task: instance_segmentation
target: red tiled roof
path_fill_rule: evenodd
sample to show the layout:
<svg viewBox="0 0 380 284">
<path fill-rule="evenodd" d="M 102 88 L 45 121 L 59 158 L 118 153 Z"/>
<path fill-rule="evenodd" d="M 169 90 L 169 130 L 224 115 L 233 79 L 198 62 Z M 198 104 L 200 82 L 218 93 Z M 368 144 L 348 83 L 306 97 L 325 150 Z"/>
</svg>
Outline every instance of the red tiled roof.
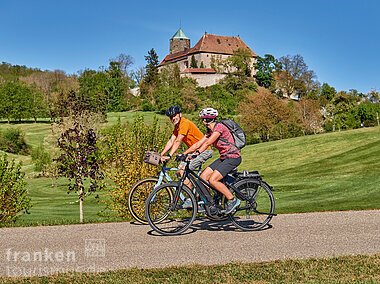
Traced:
<svg viewBox="0 0 380 284">
<path fill-rule="evenodd" d="M 191 54 L 202 52 L 209 53 L 225 54 L 232 55 L 234 51 L 240 48 L 246 49 L 250 52 L 253 57 L 258 56 L 239 38 L 241 37 L 222 36 L 210 34 L 204 34 L 195 46 L 189 49 L 171 54 L 167 55 L 162 61 L 159 65 L 164 65 L 165 63 L 178 61 Z"/>
<path fill-rule="evenodd" d="M 210 68 L 187 68 L 182 71 L 184 73 L 206 73 L 213 74 L 217 72 L 214 69 Z"/>
<path fill-rule="evenodd" d="M 256 54 L 239 38 L 241 37 L 222 36 L 210 34 L 204 34 L 194 47 L 189 50 L 188 54 L 196 53 L 201 52 L 216 53 L 227 54 L 232 55 L 236 50 L 240 48 L 247 49 L 252 55 L 252 56 L 256 57 Z"/>
</svg>

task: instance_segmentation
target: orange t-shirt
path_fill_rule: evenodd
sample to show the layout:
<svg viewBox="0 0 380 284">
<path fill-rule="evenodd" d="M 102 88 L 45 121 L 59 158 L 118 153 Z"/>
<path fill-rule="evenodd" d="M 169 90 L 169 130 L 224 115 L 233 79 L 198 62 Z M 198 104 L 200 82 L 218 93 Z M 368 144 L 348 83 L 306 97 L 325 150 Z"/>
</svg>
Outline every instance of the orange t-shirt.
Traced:
<svg viewBox="0 0 380 284">
<path fill-rule="evenodd" d="M 202 139 L 204 135 L 203 134 L 193 122 L 189 120 L 184 117 L 181 117 L 180 122 L 176 125 L 175 126 L 173 132 L 174 135 L 177 136 L 180 134 L 184 135 L 184 137 L 182 141 L 189 147 L 190 147 L 201 139 Z"/>
</svg>

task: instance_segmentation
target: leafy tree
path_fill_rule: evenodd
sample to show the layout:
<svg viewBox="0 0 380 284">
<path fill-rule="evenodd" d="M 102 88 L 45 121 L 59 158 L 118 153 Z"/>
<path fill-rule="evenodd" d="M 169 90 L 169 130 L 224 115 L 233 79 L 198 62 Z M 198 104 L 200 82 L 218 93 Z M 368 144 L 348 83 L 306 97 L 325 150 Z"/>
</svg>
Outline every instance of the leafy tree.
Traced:
<svg viewBox="0 0 380 284">
<path fill-rule="evenodd" d="M 80 75 L 78 79 L 80 87 L 79 90 L 79 95 L 83 98 L 87 98 L 88 102 L 88 110 L 94 112 L 101 112 L 105 117 L 107 110 L 107 100 L 106 93 L 108 77 L 105 72 L 99 72 L 92 70 L 84 70 Z"/>
<path fill-rule="evenodd" d="M 201 61 L 200 66 L 200 68 L 205 68 L 203 61 Z"/>
<path fill-rule="evenodd" d="M 191 61 L 190 68 L 198 68 L 198 64 L 197 60 L 196 60 L 194 55 L 191 56 Z"/>
<path fill-rule="evenodd" d="M 10 163 L 5 154 L 0 155 L 0 222 L 3 223 L 13 221 L 15 221 L 19 213 L 23 212 L 27 213 L 31 206 L 31 201 L 26 188 L 26 183 L 24 179 L 25 174 L 21 170 L 21 164 L 19 163 L 16 164 L 13 159 Z"/>
<path fill-rule="evenodd" d="M 258 85 L 263 87 L 268 88 L 274 83 L 274 79 L 273 72 L 275 70 L 281 69 L 281 65 L 279 61 L 272 55 L 268 54 L 265 54 L 263 58 L 259 56 L 257 57 L 257 61 L 255 65 L 256 73 L 256 75 L 255 75 Z"/>
<path fill-rule="evenodd" d="M 116 112 L 123 111 L 127 110 L 127 96 L 129 89 L 129 78 L 125 77 L 121 68 L 120 63 L 111 60 L 109 68 L 107 71 L 108 78 L 106 88 L 107 106 L 107 110 Z"/>
<path fill-rule="evenodd" d="M 328 102 L 329 102 L 333 99 L 337 92 L 336 92 L 335 88 L 326 83 L 323 83 L 321 87 L 320 96 L 320 101 L 322 106 L 326 106 Z"/>
<path fill-rule="evenodd" d="M 225 65 L 228 70 L 229 68 L 229 73 L 241 78 L 251 77 L 252 73 L 252 56 L 248 49 L 238 48 L 232 55 L 226 59 L 226 63 Z"/>
<path fill-rule="evenodd" d="M 296 112 L 294 109 L 293 105 L 281 100 L 272 94 L 266 88 L 259 87 L 257 93 L 246 98 L 246 100 L 240 104 L 239 108 L 240 120 L 241 125 L 246 132 L 250 143 L 255 142 L 267 141 L 294 137 L 302 134 L 302 123 Z"/>
<path fill-rule="evenodd" d="M 308 67 L 304 61 L 303 57 L 300 55 L 291 56 L 290 55 L 279 58 L 279 62 L 281 63 L 281 70 L 276 70 L 274 75 L 276 82 L 276 93 L 281 96 L 291 97 L 292 95 L 296 95 L 300 97 L 306 95 L 310 95 L 318 91 L 319 85 L 314 71 L 308 69 Z"/>
<path fill-rule="evenodd" d="M 83 223 L 83 202 L 86 195 L 91 193 L 102 187 L 100 183 L 104 177 L 103 173 L 100 169 L 99 159 L 96 134 L 94 129 L 94 125 L 96 120 L 96 116 L 87 110 L 83 101 L 72 93 L 70 103 L 68 106 L 69 114 L 69 118 L 61 118 L 61 122 L 63 129 L 58 140 L 58 146 L 60 149 L 60 155 L 56 160 L 58 163 L 58 167 L 61 174 L 69 179 L 68 191 L 74 191 L 78 194 L 80 210 L 80 222 Z M 85 181 L 89 179 L 89 184 L 86 189 Z M 64 124 L 66 120 L 67 125 Z"/>
</svg>

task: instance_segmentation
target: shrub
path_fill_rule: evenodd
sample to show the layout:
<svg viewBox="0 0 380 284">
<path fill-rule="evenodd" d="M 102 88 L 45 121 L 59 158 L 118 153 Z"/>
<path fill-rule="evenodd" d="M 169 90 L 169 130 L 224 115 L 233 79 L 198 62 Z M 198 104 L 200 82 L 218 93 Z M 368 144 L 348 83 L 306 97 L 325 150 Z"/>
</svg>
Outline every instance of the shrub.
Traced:
<svg viewBox="0 0 380 284">
<path fill-rule="evenodd" d="M 0 132 L 0 150 L 11 153 L 16 154 L 21 154 L 25 155 L 29 154 L 29 147 L 26 143 L 24 134 L 20 129 L 16 128 L 11 128 L 4 131 L 5 132 Z"/>
<path fill-rule="evenodd" d="M 16 164 L 13 159 L 11 162 L 9 162 L 6 155 L 0 155 L 0 222 L 4 223 L 6 222 L 15 221 L 18 215 L 22 211 L 26 212 L 30 207 L 30 199 L 27 194 L 26 186 L 26 182 L 24 180 L 24 174 L 21 170 L 21 164 L 19 163 Z"/>
<path fill-rule="evenodd" d="M 169 129 L 161 129 L 156 118 L 151 125 L 145 124 L 142 116 L 137 116 L 132 125 L 118 123 L 104 130 L 101 144 L 103 160 L 103 167 L 108 177 L 113 181 L 114 185 L 110 191 L 111 201 L 111 209 L 115 210 L 119 215 L 125 217 L 130 215 L 126 203 L 129 190 L 136 181 L 145 177 L 156 175 L 157 168 L 143 162 L 144 155 L 147 150 L 159 151 L 163 148 L 169 136 Z"/>
<path fill-rule="evenodd" d="M 49 152 L 45 150 L 44 146 L 42 144 L 35 148 L 33 149 L 31 153 L 32 160 L 34 163 L 34 167 L 35 171 L 40 172 L 44 175 L 47 168 L 52 162 L 51 156 L 50 156 Z"/>
</svg>

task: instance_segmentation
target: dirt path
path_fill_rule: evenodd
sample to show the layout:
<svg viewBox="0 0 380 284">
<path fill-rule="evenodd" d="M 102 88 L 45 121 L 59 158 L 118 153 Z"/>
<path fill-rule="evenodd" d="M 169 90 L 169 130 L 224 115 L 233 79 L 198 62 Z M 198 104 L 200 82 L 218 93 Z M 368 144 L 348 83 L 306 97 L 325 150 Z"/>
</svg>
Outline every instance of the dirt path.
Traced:
<svg viewBox="0 0 380 284">
<path fill-rule="evenodd" d="M 280 215 L 272 220 L 272 228 L 258 232 L 239 232 L 229 223 L 219 224 L 204 220 L 197 221 L 192 229 L 182 236 L 164 237 L 152 234 L 149 226 L 138 225 L 127 223 L 114 223 L 22 228 L 8 228 L 0 229 L 0 276 L 23 276 L 52 274 L 57 272 L 78 271 L 95 272 L 135 267 L 144 268 L 175 266 L 194 264 L 222 264 L 232 262 L 256 262 L 290 258 L 301 258 L 380 253 L 380 209 L 371 211 L 354 211 Z"/>
</svg>

